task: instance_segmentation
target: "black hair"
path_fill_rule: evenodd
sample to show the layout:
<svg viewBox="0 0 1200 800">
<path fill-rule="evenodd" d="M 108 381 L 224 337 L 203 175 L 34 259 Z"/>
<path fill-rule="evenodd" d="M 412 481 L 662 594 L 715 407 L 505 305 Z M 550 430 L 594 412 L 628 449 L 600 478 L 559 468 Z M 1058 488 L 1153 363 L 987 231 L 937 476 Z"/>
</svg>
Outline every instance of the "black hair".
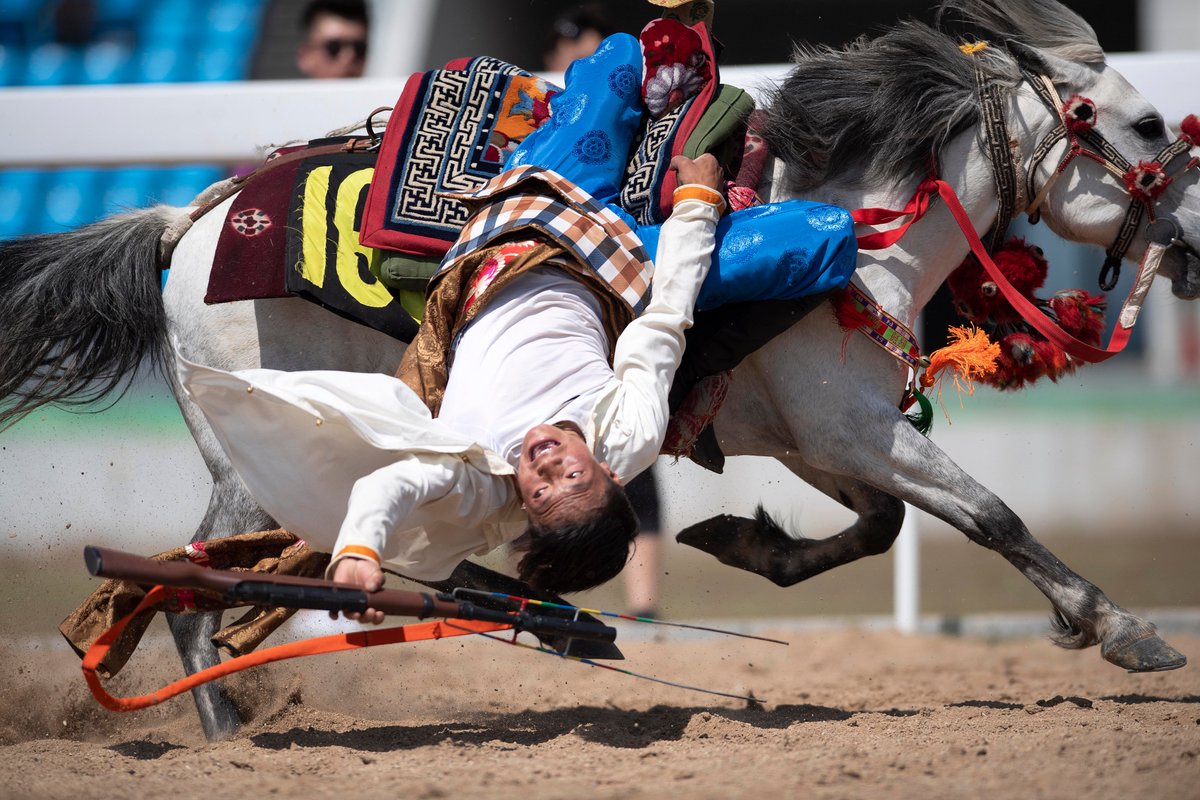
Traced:
<svg viewBox="0 0 1200 800">
<path fill-rule="evenodd" d="M 365 27 L 369 26 L 368 12 L 365 0 L 312 0 L 306 5 L 301 18 L 300 26 L 302 30 L 308 31 L 316 18 L 321 15 L 325 14 L 360 23 Z"/>
<path fill-rule="evenodd" d="M 536 589 L 557 594 L 585 591 L 606 582 L 616 576 L 628 561 L 631 545 L 638 532 L 637 516 L 624 491 L 615 481 L 611 481 L 602 503 L 586 517 L 558 527 L 547 526 L 531 522 L 525 533 L 513 545 L 513 549 L 524 554 L 518 565 L 518 577 Z"/>
</svg>

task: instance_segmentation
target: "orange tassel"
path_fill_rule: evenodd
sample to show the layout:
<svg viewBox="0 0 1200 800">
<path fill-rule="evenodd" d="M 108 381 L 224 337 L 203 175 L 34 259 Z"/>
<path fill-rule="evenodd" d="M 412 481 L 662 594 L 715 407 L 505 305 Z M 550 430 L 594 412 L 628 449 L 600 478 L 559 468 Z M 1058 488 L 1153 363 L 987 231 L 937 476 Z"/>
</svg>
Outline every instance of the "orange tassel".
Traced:
<svg viewBox="0 0 1200 800">
<path fill-rule="evenodd" d="M 948 330 L 953 340 L 950 344 L 932 353 L 929 357 L 925 371 L 920 380 L 921 386 L 927 389 L 940 380 L 947 369 L 954 369 L 954 386 L 959 393 L 973 394 L 975 389 L 974 380 L 985 378 L 996 370 L 1001 351 L 999 344 L 992 342 L 984 331 L 971 327 L 952 327 Z M 941 403 L 941 386 L 938 387 L 938 398 Z"/>
</svg>

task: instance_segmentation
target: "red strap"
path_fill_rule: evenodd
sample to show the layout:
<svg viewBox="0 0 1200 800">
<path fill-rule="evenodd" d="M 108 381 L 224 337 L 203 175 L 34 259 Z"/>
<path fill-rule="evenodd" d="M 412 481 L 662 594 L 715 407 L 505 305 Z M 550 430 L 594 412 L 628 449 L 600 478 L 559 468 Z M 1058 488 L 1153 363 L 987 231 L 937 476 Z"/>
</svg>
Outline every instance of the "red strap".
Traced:
<svg viewBox="0 0 1200 800">
<path fill-rule="evenodd" d="M 1019 312 L 1025 321 L 1050 341 L 1074 357 L 1086 362 L 1097 363 L 1104 361 L 1122 351 L 1128 343 L 1132 330 L 1118 324 L 1114 329 L 1107 347 L 1102 349 L 1082 341 L 1069 334 L 1014 287 L 995 264 L 976 232 L 970 219 L 951 186 L 940 179 L 936 183 L 939 195 L 947 205 L 967 240 L 973 253 L 1012 306 Z"/>
<path fill-rule="evenodd" d="M 894 229 L 858 237 L 859 248 L 867 250 L 880 249 L 890 246 L 900 239 L 911 225 L 920 219 L 928 209 L 931 196 L 935 190 L 946 204 L 965 237 L 973 253 L 1009 302 L 1034 329 L 1075 358 L 1092 363 L 1099 363 L 1122 351 L 1128 342 L 1132 329 L 1116 325 L 1107 348 L 1099 348 L 1082 341 L 1069 334 L 1014 287 L 994 263 L 952 187 L 942 179 L 928 179 L 922 182 L 905 208 L 900 210 L 872 208 L 850 212 L 857 223 L 872 225 L 889 222 L 906 215 L 912 215 L 911 219 Z"/>
<path fill-rule="evenodd" d="M 921 183 L 905 208 L 898 210 L 879 208 L 866 208 L 852 211 L 851 215 L 856 223 L 875 226 L 893 221 L 903 216 L 911 215 L 911 219 L 896 228 L 858 237 L 858 247 L 862 250 L 871 250 L 884 249 L 896 243 L 904 235 L 908 228 L 922 218 L 929 207 L 930 198 L 936 187 L 934 180 L 929 179 Z"/>
<path fill-rule="evenodd" d="M 387 644 L 445 638 L 483 632 L 507 630 L 510 626 L 486 622 L 459 620 L 444 620 L 320 637 L 280 645 L 234 658 L 174 682 L 152 693 L 131 697 L 115 697 L 105 690 L 95 670 L 127 624 L 134 616 L 166 598 L 169 590 L 159 586 L 153 588 L 133 612 L 122 619 L 98 638 L 85 655 L 82 664 L 85 679 L 93 695 L 100 704 L 113 711 L 125 712 L 150 707 L 205 683 L 251 667 L 298 657 L 356 649 Z"/>
</svg>

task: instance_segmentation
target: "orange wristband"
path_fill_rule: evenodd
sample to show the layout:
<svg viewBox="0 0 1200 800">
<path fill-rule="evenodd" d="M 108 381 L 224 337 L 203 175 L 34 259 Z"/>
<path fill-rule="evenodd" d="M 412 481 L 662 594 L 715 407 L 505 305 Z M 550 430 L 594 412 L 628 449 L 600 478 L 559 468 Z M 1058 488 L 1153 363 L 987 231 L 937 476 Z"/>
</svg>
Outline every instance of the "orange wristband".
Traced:
<svg viewBox="0 0 1200 800">
<path fill-rule="evenodd" d="M 686 184 L 675 189 L 673 196 L 673 203 L 678 203 L 684 200 L 695 199 L 717 207 L 722 214 L 725 210 L 726 204 L 720 192 L 710 187 L 700 184 Z"/>
<path fill-rule="evenodd" d="M 333 560 L 339 559 L 345 556 L 354 556 L 370 560 L 377 564 L 381 564 L 381 558 L 375 551 L 368 547 L 357 545 L 348 545 L 344 547 L 335 555 Z"/>
</svg>

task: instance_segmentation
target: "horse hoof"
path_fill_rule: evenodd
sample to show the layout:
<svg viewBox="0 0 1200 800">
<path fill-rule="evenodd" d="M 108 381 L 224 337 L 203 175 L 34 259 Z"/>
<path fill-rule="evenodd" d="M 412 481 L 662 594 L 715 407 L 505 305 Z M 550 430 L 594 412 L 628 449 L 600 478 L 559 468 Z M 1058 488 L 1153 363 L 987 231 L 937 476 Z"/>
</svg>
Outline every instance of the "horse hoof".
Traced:
<svg viewBox="0 0 1200 800">
<path fill-rule="evenodd" d="M 737 537 L 741 523 L 752 521 L 726 514 L 722 514 L 692 525 L 679 532 L 676 536 L 676 541 L 719 557 L 721 552 L 729 548 L 731 540 Z"/>
<path fill-rule="evenodd" d="M 1102 657 L 1113 664 L 1126 669 L 1129 673 L 1166 671 L 1181 668 L 1187 664 L 1187 658 L 1151 631 L 1143 633 L 1135 638 L 1118 640 L 1111 647 L 1106 643 L 1101 650 Z"/>
</svg>

